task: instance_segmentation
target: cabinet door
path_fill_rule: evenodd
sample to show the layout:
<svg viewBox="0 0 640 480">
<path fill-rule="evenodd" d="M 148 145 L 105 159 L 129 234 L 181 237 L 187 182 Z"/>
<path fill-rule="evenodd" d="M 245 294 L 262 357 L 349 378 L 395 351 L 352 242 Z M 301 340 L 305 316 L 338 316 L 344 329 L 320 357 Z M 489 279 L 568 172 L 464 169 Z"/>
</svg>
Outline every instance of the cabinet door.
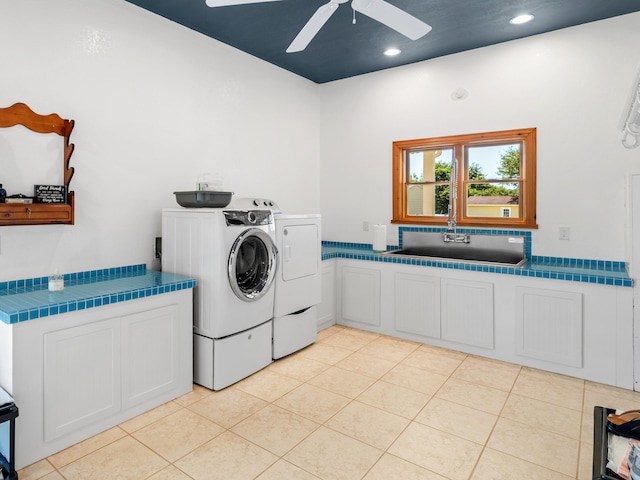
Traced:
<svg viewBox="0 0 640 480">
<path fill-rule="evenodd" d="M 322 261 L 321 280 L 321 300 L 318 306 L 318 317 L 317 321 L 319 329 L 327 327 L 336 323 L 336 317 L 335 312 L 336 308 L 335 281 L 335 261 Z"/>
<path fill-rule="evenodd" d="M 396 273 L 394 282 L 395 288 L 394 308 L 395 314 L 395 329 L 404 332 L 438 338 L 440 337 L 440 278 L 420 275 Z"/>
<path fill-rule="evenodd" d="M 122 397 L 123 409 L 139 404 L 175 387 L 178 381 L 179 363 L 179 314 L 177 305 L 168 306 L 122 317 Z"/>
<path fill-rule="evenodd" d="M 318 259 L 320 258 L 318 225 L 309 224 L 307 225 L 288 225 L 283 228 L 281 260 L 282 281 L 288 281 L 314 275 L 318 272 Z"/>
<path fill-rule="evenodd" d="M 581 368 L 583 354 L 582 350 L 583 334 L 582 294 L 578 293 L 523 287 L 516 287 L 516 352 L 520 355 L 574 367 Z"/>
<path fill-rule="evenodd" d="M 442 338 L 451 341 L 486 348 L 494 348 L 494 318 L 493 287 L 492 283 L 447 279 L 442 279 L 442 288 L 441 292 L 442 300 Z"/>
<path fill-rule="evenodd" d="M 45 441 L 49 441 L 102 419 L 107 418 L 120 411 L 120 326 L 119 319 L 112 319 L 44 334 L 44 431 Z"/>
<path fill-rule="evenodd" d="M 342 270 L 341 314 L 342 320 L 356 322 L 376 326 L 380 326 L 380 271 L 372 269 L 344 266 Z"/>
</svg>

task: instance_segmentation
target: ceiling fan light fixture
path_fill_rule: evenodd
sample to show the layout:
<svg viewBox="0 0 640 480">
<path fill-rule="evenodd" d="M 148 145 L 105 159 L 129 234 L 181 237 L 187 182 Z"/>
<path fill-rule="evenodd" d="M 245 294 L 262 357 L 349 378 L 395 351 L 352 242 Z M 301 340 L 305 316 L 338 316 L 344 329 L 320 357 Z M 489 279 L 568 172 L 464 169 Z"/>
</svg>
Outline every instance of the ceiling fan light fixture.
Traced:
<svg viewBox="0 0 640 480">
<path fill-rule="evenodd" d="M 526 23 L 530 21 L 534 18 L 534 15 L 530 14 L 522 14 L 512 18 L 509 22 L 514 25 L 518 25 Z"/>
<path fill-rule="evenodd" d="M 338 8 L 342 4 L 350 2 L 353 10 L 353 17 L 352 24 L 356 23 L 355 13 L 358 12 L 385 25 L 412 40 L 417 40 L 428 33 L 432 27 L 401 9 L 389 3 L 385 0 L 328 0 L 328 2 L 320 6 L 299 32 L 286 50 L 286 53 L 294 53 L 303 51 Z M 267 2 L 280 0 L 205 0 L 206 5 L 210 7 L 217 7 Z M 400 53 L 399 49 L 395 54 Z"/>
<path fill-rule="evenodd" d="M 389 48 L 384 51 L 384 55 L 389 56 L 395 56 L 401 53 L 401 50 L 397 48 Z"/>
</svg>

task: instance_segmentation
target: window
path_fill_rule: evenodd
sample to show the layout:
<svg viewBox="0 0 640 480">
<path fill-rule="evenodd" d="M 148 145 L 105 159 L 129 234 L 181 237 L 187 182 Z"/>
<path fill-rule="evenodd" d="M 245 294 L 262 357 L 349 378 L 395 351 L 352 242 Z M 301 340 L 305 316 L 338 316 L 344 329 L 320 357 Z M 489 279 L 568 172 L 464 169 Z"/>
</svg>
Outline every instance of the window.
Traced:
<svg viewBox="0 0 640 480">
<path fill-rule="evenodd" d="M 393 142 L 393 223 L 445 225 L 452 221 L 458 226 L 471 226 L 537 228 L 536 219 L 536 129 L 526 129 Z"/>
</svg>

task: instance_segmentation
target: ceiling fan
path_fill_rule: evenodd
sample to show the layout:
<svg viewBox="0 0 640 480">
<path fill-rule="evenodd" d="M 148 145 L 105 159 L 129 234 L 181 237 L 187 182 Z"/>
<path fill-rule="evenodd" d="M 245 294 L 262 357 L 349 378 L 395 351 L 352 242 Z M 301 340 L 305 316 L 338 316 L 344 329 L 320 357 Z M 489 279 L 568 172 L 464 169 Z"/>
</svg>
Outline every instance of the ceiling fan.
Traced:
<svg viewBox="0 0 640 480">
<path fill-rule="evenodd" d="M 384 0 L 351 0 L 351 6 L 354 11 L 361 13 L 397 31 L 412 40 L 419 39 L 431 30 L 431 26 Z M 330 0 L 329 2 L 319 7 L 295 38 L 286 50 L 287 54 L 303 51 L 341 4 L 348 2 L 350 0 Z M 266 2 L 279 0 L 205 0 L 208 7 L 217 7 Z"/>
</svg>

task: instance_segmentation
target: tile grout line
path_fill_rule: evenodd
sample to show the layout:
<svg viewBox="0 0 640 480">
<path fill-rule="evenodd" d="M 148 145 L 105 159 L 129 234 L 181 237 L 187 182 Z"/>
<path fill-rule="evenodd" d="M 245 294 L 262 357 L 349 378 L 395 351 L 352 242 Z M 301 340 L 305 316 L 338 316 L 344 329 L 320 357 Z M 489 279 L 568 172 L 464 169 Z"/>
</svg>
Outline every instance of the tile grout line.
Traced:
<svg viewBox="0 0 640 480">
<path fill-rule="evenodd" d="M 409 418 L 406 426 L 398 433 L 390 444 L 382 451 L 382 455 L 376 460 L 364 474 L 361 478 L 365 478 L 376 466 L 385 455 L 390 455 L 400 459 L 414 465 L 419 468 L 424 468 L 429 471 L 436 474 L 438 473 L 433 471 L 409 461 L 396 456 L 389 452 L 392 447 L 402 435 L 411 425 L 415 420 L 416 417 L 429 402 L 429 400 L 425 404 L 419 411 L 414 414 L 412 418 Z M 396 367 L 402 363 L 410 354 L 416 351 L 419 347 L 419 344 L 414 350 L 408 354 L 401 360 L 395 362 L 394 366 L 388 369 L 382 376 L 378 377 L 372 386 L 381 381 L 383 381 L 382 378 Z M 386 411 L 382 409 L 378 410 Z"/>
<path fill-rule="evenodd" d="M 475 472 L 483 455 L 487 449 L 492 436 L 501 417 L 512 393 L 518 378 L 522 371 L 522 367 L 520 366 L 512 384 L 509 390 L 506 398 L 499 412 L 496 416 L 495 422 L 493 424 L 492 428 L 487 436 L 477 460 L 468 478 L 471 479 Z"/>
</svg>

